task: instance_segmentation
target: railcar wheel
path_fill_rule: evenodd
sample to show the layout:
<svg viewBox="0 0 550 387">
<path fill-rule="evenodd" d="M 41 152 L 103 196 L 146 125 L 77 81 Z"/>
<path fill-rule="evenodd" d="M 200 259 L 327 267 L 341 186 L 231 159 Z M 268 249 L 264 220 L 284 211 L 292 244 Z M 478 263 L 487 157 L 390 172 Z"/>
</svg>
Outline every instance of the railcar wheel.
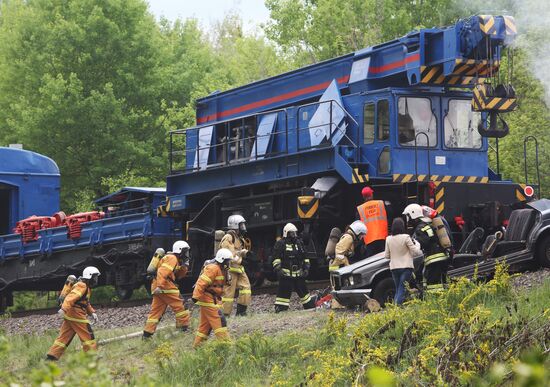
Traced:
<svg viewBox="0 0 550 387">
<path fill-rule="evenodd" d="M 126 288 L 119 287 L 115 288 L 116 295 L 117 295 L 119 299 L 123 300 L 127 300 L 130 299 L 133 293 L 133 289 L 131 288 Z"/>
</svg>

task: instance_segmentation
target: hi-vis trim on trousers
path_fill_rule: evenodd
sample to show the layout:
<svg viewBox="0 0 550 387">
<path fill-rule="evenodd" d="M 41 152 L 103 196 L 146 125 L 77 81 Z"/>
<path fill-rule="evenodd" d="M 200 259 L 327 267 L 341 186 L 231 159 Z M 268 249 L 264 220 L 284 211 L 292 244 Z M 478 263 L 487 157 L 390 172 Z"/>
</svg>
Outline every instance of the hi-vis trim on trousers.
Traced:
<svg viewBox="0 0 550 387">
<path fill-rule="evenodd" d="M 158 324 L 165 312 L 168 306 L 174 311 L 176 322 L 176 328 L 188 327 L 190 316 L 189 311 L 185 310 L 183 302 L 179 295 L 179 291 L 176 293 L 162 293 L 153 295 L 153 300 L 151 306 L 151 311 L 146 321 L 144 329 L 144 333 L 151 335 L 155 332 Z"/>
<path fill-rule="evenodd" d="M 97 345 L 90 323 L 84 323 L 71 320 L 65 318 L 61 326 L 59 334 L 50 348 L 48 352 L 48 355 L 58 360 L 63 354 L 66 348 L 71 342 L 75 335 L 77 334 L 82 344 L 82 347 L 85 352 L 91 350 L 97 350 Z"/>
<path fill-rule="evenodd" d="M 223 314 L 221 309 L 209 306 L 200 306 L 199 323 L 198 330 L 197 330 L 193 346 L 195 348 L 200 345 L 203 341 L 207 340 L 212 330 L 217 339 L 224 340 L 228 340 L 229 338 L 225 316 Z"/>
</svg>

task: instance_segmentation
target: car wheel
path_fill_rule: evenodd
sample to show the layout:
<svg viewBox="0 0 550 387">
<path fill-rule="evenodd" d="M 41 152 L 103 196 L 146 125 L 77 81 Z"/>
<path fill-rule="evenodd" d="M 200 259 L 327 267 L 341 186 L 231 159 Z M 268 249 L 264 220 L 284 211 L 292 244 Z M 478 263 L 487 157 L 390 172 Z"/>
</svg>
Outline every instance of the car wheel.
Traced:
<svg viewBox="0 0 550 387">
<path fill-rule="evenodd" d="M 375 299 L 379 302 L 381 306 L 384 306 L 386 302 L 393 300 L 395 293 L 395 286 L 394 282 L 392 278 L 384 278 L 376 284 L 373 290 L 372 294 L 374 299 Z"/>
<path fill-rule="evenodd" d="M 536 252 L 536 257 L 538 261 L 541 265 L 546 267 L 550 267 L 550 235 L 546 235 L 542 241 L 538 246 L 538 248 Z"/>
</svg>

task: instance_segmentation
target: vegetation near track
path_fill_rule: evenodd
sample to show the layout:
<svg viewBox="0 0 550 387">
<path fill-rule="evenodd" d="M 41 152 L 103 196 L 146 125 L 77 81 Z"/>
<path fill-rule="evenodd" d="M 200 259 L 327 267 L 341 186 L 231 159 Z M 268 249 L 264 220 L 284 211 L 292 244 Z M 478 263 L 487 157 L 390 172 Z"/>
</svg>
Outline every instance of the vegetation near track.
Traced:
<svg viewBox="0 0 550 387">
<path fill-rule="evenodd" d="M 496 385 L 544 386 L 550 384 L 550 281 L 521 294 L 511 288 L 508 273 L 502 267 L 489 283 L 479 284 L 462 279 L 452 284 L 446 292 L 423 301 L 413 300 L 402 308 L 391 305 L 382 312 L 374 314 L 311 313 L 313 324 L 306 329 L 291 323 L 301 311 L 269 317 L 287 320 L 286 329 L 271 335 L 250 331 L 250 327 L 265 325 L 266 314 L 249 316 L 249 323 L 231 343 L 211 341 L 197 351 L 191 350 L 192 334 L 181 335 L 169 330 L 160 332 L 149 343 L 136 339 L 115 343 L 101 349 L 98 355 L 80 353 L 71 348 L 59 363 L 48 363 L 42 359 L 56 332 L 43 337 L 15 336 L 0 338 L 0 362 L 4 365 L 0 375 L 0 384 L 5 383 L 86 385 L 107 386 L 113 383 L 143 385 L 277 385 L 290 386 L 302 384 L 319 385 Z M 98 337 L 112 337 L 137 330 L 127 327 L 123 330 L 98 332 Z M 229 325 L 247 320 L 231 319 Z"/>
</svg>

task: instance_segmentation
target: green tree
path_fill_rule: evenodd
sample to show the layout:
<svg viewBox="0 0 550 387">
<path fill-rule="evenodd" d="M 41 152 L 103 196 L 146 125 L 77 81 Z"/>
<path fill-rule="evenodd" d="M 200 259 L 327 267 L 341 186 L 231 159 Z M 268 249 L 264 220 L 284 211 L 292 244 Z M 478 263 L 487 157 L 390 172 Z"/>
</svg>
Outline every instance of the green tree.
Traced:
<svg viewBox="0 0 550 387">
<path fill-rule="evenodd" d="M 456 12 L 449 6 L 450 0 L 417 1 L 413 0 L 352 0 L 343 2 L 336 0 L 265 0 L 266 6 L 270 11 L 271 19 L 265 27 L 267 36 L 278 44 L 286 51 L 293 54 L 302 64 L 324 60 L 404 35 L 414 29 L 444 24 L 456 17 Z"/>
<path fill-rule="evenodd" d="M 165 174 L 165 135 L 158 119 L 162 112 L 161 95 L 161 37 L 159 30 L 144 1 L 138 0 L 41 0 L 2 2 L 0 32 L 0 140 L 22 142 L 26 148 L 52 157 L 60 167 L 62 178 L 62 200 L 64 208 L 70 211 L 76 207 L 75 194 L 90 191 L 97 195 L 103 194 L 100 182 L 102 178 L 128 173 L 146 176 L 151 183 L 162 181 Z"/>
</svg>

